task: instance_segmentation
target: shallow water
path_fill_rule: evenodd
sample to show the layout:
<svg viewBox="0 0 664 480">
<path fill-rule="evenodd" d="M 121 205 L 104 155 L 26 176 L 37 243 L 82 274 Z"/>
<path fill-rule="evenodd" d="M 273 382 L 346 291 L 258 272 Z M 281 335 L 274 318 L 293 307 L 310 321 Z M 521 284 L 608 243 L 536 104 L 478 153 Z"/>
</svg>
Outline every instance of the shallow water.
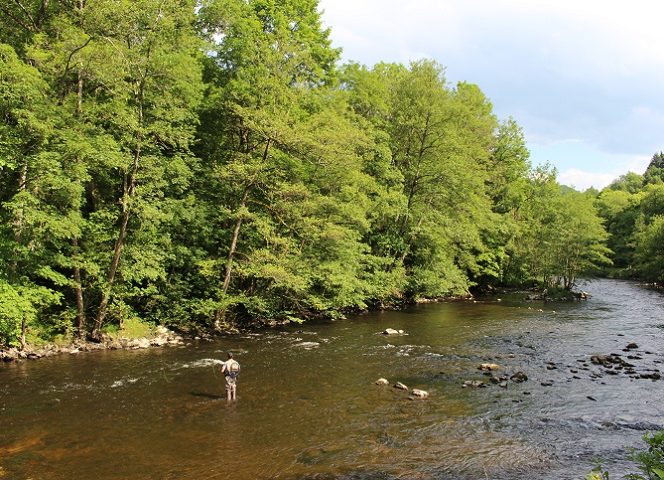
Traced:
<svg viewBox="0 0 664 480">
<path fill-rule="evenodd" d="M 602 457 L 616 479 L 632 466 L 624 459 L 626 447 L 640 447 L 644 431 L 664 428 L 664 380 L 635 379 L 621 372 L 614 376 L 589 361 L 591 355 L 615 353 L 642 357 L 629 360 L 640 373 L 664 367 L 664 296 L 632 283 L 602 280 L 582 286 L 594 295 L 589 301 L 570 303 L 523 302 L 523 294 L 480 301 L 422 305 L 406 311 L 373 313 L 334 322 L 307 325 L 193 344 L 184 348 L 84 353 L 0 367 L 0 478 L 27 479 L 373 479 L 581 479 L 593 466 L 593 458 Z M 462 388 L 463 380 L 488 380 L 476 367 L 485 361 L 500 364 L 499 374 L 524 371 L 530 380 L 506 387 Z M 237 402 L 229 405 L 224 399 L 223 380 L 216 367 L 229 349 L 235 351 L 242 366 Z M 430 392 L 427 400 L 409 400 L 407 393 L 373 383 L 379 376 Z M 404 330 L 408 335 L 386 336 L 378 333 L 388 327 Z M 640 346 L 637 351 L 621 351 L 632 340 Z M 547 370 L 546 362 L 555 362 L 557 369 Z"/>
</svg>

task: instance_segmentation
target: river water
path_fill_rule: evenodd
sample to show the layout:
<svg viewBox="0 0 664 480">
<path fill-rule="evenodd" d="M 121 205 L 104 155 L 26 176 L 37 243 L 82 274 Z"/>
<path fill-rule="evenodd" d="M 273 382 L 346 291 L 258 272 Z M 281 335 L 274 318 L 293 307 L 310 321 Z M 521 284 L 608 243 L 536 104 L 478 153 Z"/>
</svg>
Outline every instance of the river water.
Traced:
<svg viewBox="0 0 664 480">
<path fill-rule="evenodd" d="M 371 313 L 333 322 L 297 326 L 191 344 L 183 348 L 81 353 L 0 367 L 0 478 L 9 479 L 320 479 L 582 479 L 600 456 L 616 479 L 633 467 L 625 458 L 626 447 L 641 447 L 644 431 L 664 428 L 664 382 L 634 377 L 664 368 L 664 296 L 633 283 L 599 279 L 582 286 L 593 295 L 589 300 L 571 303 L 524 302 L 522 294 L 472 301 L 421 305 L 405 311 Z M 242 366 L 237 402 L 227 405 L 218 364 L 231 349 Z M 481 388 L 461 388 L 465 380 L 489 380 L 477 367 L 486 362 L 499 364 L 498 376 L 523 371 L 529 378 L 527 382 Z M 608 374 L 606 368 L 589 362 L 592 355 L 616 353 L 635 366 L 636 374 Z M 427 400 L 411 400 L 406 392 L 373 383 L 379 377 L 429 391 Z M 405 335 L 387 336 L 379 333 L 386 328 L 404 329 Z M 622 351 L 630 341 L 638 343 L 638 349 Z"/>
</svg>

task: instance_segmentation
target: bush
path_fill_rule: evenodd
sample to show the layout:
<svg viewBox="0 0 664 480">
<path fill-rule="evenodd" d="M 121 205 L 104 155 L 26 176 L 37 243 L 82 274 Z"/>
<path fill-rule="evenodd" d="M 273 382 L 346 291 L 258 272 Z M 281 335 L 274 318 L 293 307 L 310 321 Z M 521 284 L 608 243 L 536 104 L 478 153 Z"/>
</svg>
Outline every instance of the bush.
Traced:
<svg viewBox="0 0 664 480">
<path fill-rule="evenodd" d="M 625 477 L 631 480 L 664 480 L 664 429 L 654 434 L 645 433 L 644 440 L 648 445 L 648 449 L 641 451 L 635 451 L 631 453 L 630 458 L 637 463 L 638 467 L 642 474 L 630 474 Z"/>
<path fill-rule="evenodd" d="M 21 326 L 25 316 L 32 313 L 33 308 L 30 302 L 26 301 L 12 285 L 4 281 L 0 281 L 0 343 L 9 346 L 18 346 L 21 333 Z"/>
<path fill-rule="evenodd" d="M 664 480 L 664 429 L 654 434 L 646 433 L 643 440 L 648 444 L 648 448 L 640 451 L 634 450 L 630 453 L 629 458 L 636 463 L 640 473 L 634 473 L 626 475 L 625 478 L 631 480 Z M 586 480 L 609 480 L 609 472 L 603 469 L 600 463 L 595 469 L 586 476 Z"/>
</svg>

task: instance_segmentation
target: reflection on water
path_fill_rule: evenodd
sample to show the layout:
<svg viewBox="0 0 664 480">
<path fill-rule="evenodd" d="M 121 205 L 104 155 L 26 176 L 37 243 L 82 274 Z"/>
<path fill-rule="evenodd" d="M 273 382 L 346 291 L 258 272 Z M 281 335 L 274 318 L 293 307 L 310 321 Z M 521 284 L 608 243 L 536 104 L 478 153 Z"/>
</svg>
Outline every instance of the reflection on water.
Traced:
<svg viewBox="0 0 664 480">
<path fill-rule="evenodd" d="M 127 352 L 110 351 L 47 359 L 0 367 L 0 478 L 37 479 L 93 478 L 101 479 L 485 479 L 579 479 L 591 468 L 594 457 L 605 458 L 617 479 L 628 467 L 622 458 L 626 446 L 638 446 L 644 430 L 664 428 L 664 382 L 635 378 L 621 372 L 608 373 L 590 362 L 591 355 L 618 353 L 632 340 L 640 345 L 632 361 L 639 372 L 654 372 L 664 359 L 664 334 L 659 326 L 664 312 L 664 297 L 627 282 L 599 281 L 583 286 L 594 295 L 589 301 L 571 304 L 525 303 L 519 295 L 496 300 L 423 305 L 406 311 L 373 313 L 341 321 L 233 337 L 172 349 Z M 526 383 L 462 389 L 463 380 L 488 380 L 476 367 L 485 361 L 500 364 L 499 375 L 523 371 L 530 377 Z M 237 403 L 226 404 L 219 366 L 227 350 L 233 350 L 242 366 Z M 428 400 L 410 400 L 407 393 L 372 383 L 379 377 L 429 391 Z M 405 331 L 407 335 L 385 336 L 378 333 L 388 327 Z"/>
</svg>

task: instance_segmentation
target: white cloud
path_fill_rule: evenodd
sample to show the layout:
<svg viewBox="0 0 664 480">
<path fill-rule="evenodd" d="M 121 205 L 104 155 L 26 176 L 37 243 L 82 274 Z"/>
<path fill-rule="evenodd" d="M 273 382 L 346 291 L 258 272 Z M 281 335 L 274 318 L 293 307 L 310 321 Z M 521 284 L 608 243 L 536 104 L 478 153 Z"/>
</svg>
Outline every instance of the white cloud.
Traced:
<svg viewBox="0 0 664 480">
<path fill-rule="evenodd" d="M 324 23 L 331 27 L 334 44 L 344 49 L 344 57 L 370 65 L 379 61 L 406 62 L 424 57 L 435 59 L 445 66 L 450 81 L 465 80 L 477 83 L 492 101 L 499 116 L 513 115 L 523 127 L 530 144 L 545 149 L 561 142 L 570 143 L 564 155 L 549 158 L 578 189 L 589 184 L 597 185 L 632 170 L 642 173 L 646 164 L 633 169 L 629 162 L 634 158 L 648 158 L 664 147 L 664 50 L 664 30 L 661 26 L 664 4 L 661 0 L 539 0 L 433 0 L 322 0 L 320 6 L 325 10 Z"/>
<path fill-rule="evenodd" d="M 586 190 L 587 188 L 594 187 L 598 189 L 601 189 L 609 184 L 619 176 L 609 173 L 600 173 L 584 171 L 572 168 L 560 173 L 558 177 L 559 183 L 573 187 L 580 191 Z"/>
<path fill-rule="evenodd" d="M 578 190 L 583 191 L 590 187 L 594 187 L 600 190 L 608 185 L 621 176 L 628 172 L 643 174 L 650 161 L 650 157 L 644 156 L 635 156 L 620 161 L 619 167 L 607 172 L 601 172 L 589 171 L 576 168 L 569 168 L 559 173 L 558 178 L 559 183 L 573 187 Z"/>
</svg>

